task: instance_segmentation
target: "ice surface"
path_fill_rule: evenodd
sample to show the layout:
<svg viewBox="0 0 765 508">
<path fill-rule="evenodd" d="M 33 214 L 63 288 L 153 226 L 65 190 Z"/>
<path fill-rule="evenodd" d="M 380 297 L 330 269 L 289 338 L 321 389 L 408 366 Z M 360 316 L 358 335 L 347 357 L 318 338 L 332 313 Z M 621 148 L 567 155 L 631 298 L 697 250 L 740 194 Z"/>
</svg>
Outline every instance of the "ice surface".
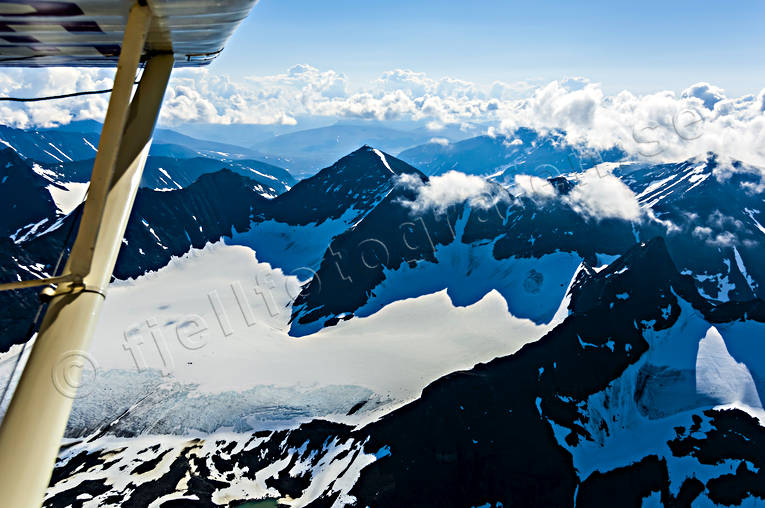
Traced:
<svg viewBox="0 0 765 508">
<path fill-rule="evenodd" d="M 86 397 L 76 401 L 69 431 L 80 432 L 93 422 L 108 421 L 148 394 L 150 398 L 121 423 L 126 431 L 181 432 L 193 428 L 210 432 L 224 425 L 254 428 L 282 427 L 322 415 L 359 424 L 417 397 L 426 385 L 448 373 L 515 352 L 526 343 L 540 338 L 552 325 L 539 325 L 508 313 L 506 300 L 494 290 L 468 306 L 456 307 L 444 291 L 392 303 L 373 315 L 345 322 L 297 340 L 287 334 L 292 300 L 298 291 L 298 279 L 259 261 L 250 248 L 219 243 L 174 259 L 165 267 L 135 280 L 116 282 L 110 288 L 89 354 L 99 371 Z M 367 400 L 362 409 L 351 417 L 343 417 L 354 404 Z M 566 304 L 559 301 L 553 313 Z M 280 411 L 290 417 L 275 418 Z M 559 319 L 567 315 L 564 307 Z"/>
</svg>

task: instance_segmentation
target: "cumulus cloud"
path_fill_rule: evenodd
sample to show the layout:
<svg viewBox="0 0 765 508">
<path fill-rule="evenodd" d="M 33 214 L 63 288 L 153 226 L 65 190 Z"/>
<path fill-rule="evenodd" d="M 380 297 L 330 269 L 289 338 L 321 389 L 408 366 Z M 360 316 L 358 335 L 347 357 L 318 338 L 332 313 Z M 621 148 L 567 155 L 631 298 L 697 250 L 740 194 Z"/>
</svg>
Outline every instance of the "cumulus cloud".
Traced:
<svg viewBox="0 0 765 508">
<path fill-rule="evenodd" d="M 581 174 L 579 181 L 565 198 L 575 211 L 597 220 L 609 218 L 616 218 L 631 221 L 642 221 L 643 210 L 639 204 L 636 196 L 629 187 L 618 178 L 610 174 L 602 174 L 602 170 L 596 167 Z"/>
<path fill-rule="evenodd" d="M 719 88 L 703 83 L 691 86 L 679 96 L 670 90 L 639 96 L 625 90 L 612 96 L 605 94 L 600 85 L 583 80 L 552 82 L 537 89 L 530 98 L 503 102 L 497 113 L 500 123 L 499 133 L 511 134 L 517 127 L 530 127 L 541 131 L 564 130 L 569 142 L 600 150 L 616 146 L 637 157 L 660 162 L 684 160 L 708 152 L 713 152 L 765 167 L 765 116 L 763 112 L 765 90 L 756 96 L 750 95 L 728 99 Z"/>
<path fill-rule="evenodd" d="M 426 74 L 407 70 L 399 69 L 385 72 L 374 83 L 376 89 L 386 92 L 404 91 L 408 95 L 412 97 L 438 96 L 445 98 L 480 99 L 485 99 L 486 95 L 478 86 L 470 82 L 449 77 L 444 77 L 438 80 L 431 79 Z"/>
<path fill-rule="evenodd" d="M 713 174 L 720 182 L 726 182 L 734 175 L 741 177 L 739 185 L 746 194 L 751 195 L 762 194 L 765 190 L 765 170 L 762 168 L 742 165 L 726 157 L 717 157 L 718 165 L 713 169 Z"/>
<path fill-rule="evenodd" d="M 495 81 L 489 89 L 488 97 L 497 100 L 511 100 L 529 96 L 540 83 L 531 81 L 522 81 L 514 83 L 508 83 L 499 81 Z"/>
<path fill-rule="evenodd" d="M 344 75 L 331 71 L 322 71 L 307 65 L 298 65 L 292 67 L 282 74 L 247 78 L 242 82 L 234 82 L 226 76 L 212 72 L 208 69 L 184 69 L 176 71 L 168 89 L 160 120 L 168 125 L 193 121 L 224 124 L 239 123 L 274 124 L 296 124 L 295 114 L 317 114 L 327 104 L 338 98 L 347 96 L 347 81 Z"/>
<path fill-rule="evenodd" d="M 45 69 L 4 69 L 0 74 L 0 95 L 18 97 L 35 97 L 70 93 L 85 90 L 99 90 L 111 88 L 113 80 L 113 71 L 101 69 L 47 68 Z M 74 120 L 93 119 L 101 119 L 105 113 L 108 102 L 108 96 L 89 96 L 62 100 L 27 103 L 3 103 L 0 107 L 0 116 L 4 124 L 22 128 L 36 127 L 49 127 L 68 123 Z"/>
<path fill-rule="evenodd" d="M 545 200 L 550 198 L 557 197 L 557 192 L 553 185 L 546 179 L 531 175 L 521 174 L 514 175 L 514 184 L 513 189 L 521 195 L 535 199 Z"/>
<path fill-rule="evenodd" d="M 472 207 L 486 209 L 497 204 L 501 200 L 507 198 L 499 186 L 490 183 L 480 177 L 455 171 L 450 171 L 442 175 L 433 177 L 424 183 L 418 178 L 412 175 L 404 174 L 399 177 L 398 184 L 414 189 L 417 194 L 415 200 L 402 202 L 415 212 L 433 210 L 438 213 L 442 213 L 451 206 L 461 203 L 466 202 Z"/>
<path fill-rule="evenodd" d="M 665 224 L 654 217 L 650 210 L 640 206 L 637 197 L 627 185 L 607 171 L 596 167 L 579 175 L 571 191 L 563 196 L 548 180 L 531 175 L 515 175 L 511 191 L 516 197 L 524 196 L 539 202 L 551 200 L 560 200 L 576 212 L 589 219 L 600 220 L 613 218 L 636 222 L 641 222 L 645 219 L 655 220 L 670 229 L 677 229 L 673 224 Z M 487 209 L 502 201 L 509 201 L 514 198 L 499 186 L 480 177 L 455 171 L 449 171 L 443 175 L 432 177 L 425 183 L 415 176 L 405 174 L 398 177 L 398 184 L 414 189 L 416 193 L 416 199 L 402 202 L 417 213 L 433 209 L 436 213 L 442 213 L 452 205 L 467 202 L 471 207 Z"/>
<path fill-rule="evenodd" d="M 695 237 L 705 241 L 707 244 L 718 247 L 730 247 L 738 243 L 735 235 L 728 231 L 714 232 L 711 228 L 703 226 L 697 226 L 692 233 Z"/>
<path fill-rule="evenodd" d="M 693 85 L 682 92 L 681 97 L 684 98 L 690 98 L 694 97 L 700 99 L 706 108 L 710 110 L 714 110 L 714 105 L 726 98 L 723 89 L 720 88 L 705 82 L 701 82 Z"/>
<path fill-rule="evenodd" d="M 590 219 L 598 220 L 614 218 L 638 222 L 642 221 L 646 216 L 655 220 L 650 211 L 641 207 L 636 196 L 632 190 L 618 178 L 602 166 L 592 168 L 576 176 L 573 187 L 568 193 L 561 195 L 556 188 L 548 180 L 536 176 L 523 174 L 515 175 L 513 190 L 516 195 L 528 197 L 537 201 L 544 201 L 552 199 L 559 199 L 578 213 Z M 673 226 L 666 224 L 668 228 Z"/>
<path fill-rule="evenodd" d="M 694 84 L 681 92 L 667 91 L 638 95 L 627 90 L 607 95 L 600 84 L 578 77 L 549 82 L 493 83 L 487 87 L 451 77 L 433 78 L 423 73 L 402 69 L 389 70 L 366 86 L 353 87 L 343 73 L 297 64 L 280 74 L 235 80 L 207 69 L 179 69 L 175 71 L 168 90 L 160 121 L 167 126 L 188 122 L 221 123 L 294 124 L 302 116 L 323 116 L 336 118 L 421 121 L 436 131 L 448 125 L 466 127 L 485 124 L 493 135 L 511 135 L 518 127 L 527 127 L 542 131 L 563 131 L 570 143 L 602 150 L 618 146 L 636 157 L 656 161 L 684 160 L 710 151 L 765 168 L 765 90 L 755 95 L 728 97 L 721 88 L 705 82 Z M 7 69 L 0 72 L 0 90 L 5 96 L 41 95 L 111 87 L 112 69 Z M 24 127 L 35 125 L 50 126 L 84 118 L 101 118 L 105 112 L 107 96 L 92 96 L 62 101 L 27 104 L 2 104 L 0 111 L 6 124 Z"/>
<path fill-rule="evenodd" d="M 493 118 L 501 108 L 501 100 L 510 100 L 518 90 L 525 90 L 529 85 L 494 83 L 491 94 L 474 83 L 450 77 L 433 79 L 422 73 L 399 69 L 386 72 L 367 86 L 352 90 L 345 75 L 333 70 L 321 70 L 309 65 L 295 65 L 282 74 L 249 77 L 236 81 L 208 69 L 176 69 L 168 89 L 160 121 L 169 126 L 185 122 L 283 124 L 294 124 L 296 117 L 313 115 L 335 117 L 385 120 L 406 119 L 430 121 L 433 125 L 462 124 Z M 6 95 L 41 95 L 110 87 L 114 70 L 74 69 L 25 69 L 0 71 L 0 89 Z M 57 102 L 53 107 L 46 104 L 12 104 L 4 110 L 5 123 L 18 126 L 41 125 L 49 126 L 83 118 L 103 117 L 107 97 L 91 97 Z"/>
</svg>

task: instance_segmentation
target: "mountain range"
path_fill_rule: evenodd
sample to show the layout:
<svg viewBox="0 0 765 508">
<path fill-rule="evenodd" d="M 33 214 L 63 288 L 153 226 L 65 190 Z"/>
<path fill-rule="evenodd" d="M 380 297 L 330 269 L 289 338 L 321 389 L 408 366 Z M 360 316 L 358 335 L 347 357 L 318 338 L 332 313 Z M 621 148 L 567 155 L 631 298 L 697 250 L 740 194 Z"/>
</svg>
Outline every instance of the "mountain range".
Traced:
<svg viewBox="0 0 765 508">
<path fill-rule="evenodd" d="M 571 288 L 567 317 L 549 333 L 512 354 L 446 376 L 428 385 L 416 400 L 362 427 L 318 419 L 292 429 L 217 435 L 208 439 L 144 437 L 137 441 L 119 438 L 104 448 L 98 431 L 73 442 L 63 453 L 46 505 L 55 506 L 72 502 L 84 493 L 106 504 L 143 504 L 155 499 L 196 500 L 210 506 L 248 497 L 237 487 L 252 481 L 263 486 L 251 492 L 284 505 L 469 506 L 587 506 L 640 505 L 646 502 L 685 507 L 693 502 L 735 505 L 762 497 L 763 429 L 749 409 L 734 400 L 743 392 L 750 403 L 763 382 L 756 358 L 762 346 L 747 339 L 765 331 L 765 311 L 761 300 L 712 306 L 700 296 L 691 277 L 681 275 L 674 266 L 663 241 L 659 238 L 632 248 L 606 268 L 598 270 L 584 263 Z"/>
<path fill-rule="evenodd" d="M 314 168 L 328 165 L 360 146 L 365 144 L 374 146 L 386 152 L 395 153 L 427 142 L 434 136 L 426 132 L 400 130 L 379 125 L 353 124 L 338 123 L 330 126 L 321 127 L 283 134 L 259 141 L 253 148 L 265 153 L 275 153 L 295 159 L 313 161 Z M 301 171 L 296 171 L 297 175 L 302 175 Z"/>
<path fill-rule="evenodd" d="M 131 217 L 91 353 L 100 366 L 85 398 L 77 398 L 45 505 L 222 505 L 258 500 L 282 506 L 686 506 L 764 503 L 765 436 L 762 407 L 765 267 L 759 258 L 765 236 L 761 168 L 710 154 L 666 165 L 632 160 L 618 148 L 597 154 L 565 143 L 563 134 L 520 130 L 508 137 L 479 137 L 448 144 L 430 143 L 395 156 L 365 145 L 301 181 L 258 159 L 152 155 Z M 0 151 L 0 191 L 7 200 L 0 259 L 3 280 L 51 274 L 77 226 L 79 200 L 64 204 L 61 194 L 86 181 L 85 164 L 21 157 L 19 145 L 36 154 L 53 133 L 22 145 L 20 136 L 3 138 L 15 147 Z M 0 317 L 6 360 L 18 355 L 38 306 L 34 291 L 3 293 Z M 13 362 L 0 361 L 4 377 Z"/>
<path fill-rule="evenodd" d="M 417 167 L 429 175 L 437 175 L 453 170 L 468 174 L 486 176 L 503 183 L 511 182 L 516 174 L 532 174 L 545 178 L 552 178 L 573 172 L 585 170 L 599 163 L 620 161 L 626 157 L 626 152 L 616 147 L 605 150 L 598 150 L 570 144 L 562 132 L 554 131 L 544 134 L 528 128 L 519 128 L 509 134 L 476 136 L 453 143 L 445 139 L 440 139 L 402 151 L 398 156 Z"/>
</svg>

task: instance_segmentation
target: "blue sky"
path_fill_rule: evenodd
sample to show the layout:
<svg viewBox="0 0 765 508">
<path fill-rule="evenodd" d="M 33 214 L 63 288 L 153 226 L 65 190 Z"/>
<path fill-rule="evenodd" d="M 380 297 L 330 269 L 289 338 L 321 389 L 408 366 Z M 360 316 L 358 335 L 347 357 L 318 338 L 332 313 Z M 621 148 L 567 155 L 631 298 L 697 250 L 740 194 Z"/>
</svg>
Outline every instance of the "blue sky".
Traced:
<svg viewBox="0 0 765 508">
<path fill-rule="evenodd" d="M 257 124 L 276 129 L 300 129 L 339 121 L 356 122 L 371 120 L 425 128 L 442 141 L 450 131 L 512 133 L 518 126 L 565 131 L 572 141 L 599 149 L 619 145 L 637 151 L 635 130 L 650 128 L 667 145 L 663 160 L 682 160 L 708 150 L 765 166 L 765 0 L 728 2 L 655 0 L 628 2 L 538 0 L 524 3 L 495 0 L 454 1 L 354 0 L 261 0 L 209 69 L 177 69 L 165 97 L 160 122 L 165 127 L 206 124 Z M 109 88 L 113 69 L 8 69 L 0 73 L 0 87 L 7 96 L 29 96 Z M 51 126 L 79 119 L 102 118 L 107 106 L 106 97 L 90 96 L 52 103 L 2 104 L 0 112 L 7 123 L 18 126 Z M 701 121 L 703 135 L 690 137 L 677 131 L 679 119 Z"/>
<path fill-rule="evenodd" d="M 449 76 L 488 85 L 495 80 L 509 81 L 536 80 L 543 82 L 568 76 L 584 76 L 601 83 L 609 94 L 625 88 L 641 94 L 663 89 L 680 90 L 692 83 L 708 80 L 735 95 L 755 92 L 765 87 L 765 2 L 748 0 L 729 2 L 654 0 L 637 2 L 573 1 L 548 0 L 523 2 L 495 0 L 453 1 L 357 0 L 261 0 L 213 67 L 234 77 L 276 74 L 299 62 L 344 73 L 352 85 L 363 86 L 387 70 L 402 68 L 424 72 L 433 77 Z"/>
</svg>

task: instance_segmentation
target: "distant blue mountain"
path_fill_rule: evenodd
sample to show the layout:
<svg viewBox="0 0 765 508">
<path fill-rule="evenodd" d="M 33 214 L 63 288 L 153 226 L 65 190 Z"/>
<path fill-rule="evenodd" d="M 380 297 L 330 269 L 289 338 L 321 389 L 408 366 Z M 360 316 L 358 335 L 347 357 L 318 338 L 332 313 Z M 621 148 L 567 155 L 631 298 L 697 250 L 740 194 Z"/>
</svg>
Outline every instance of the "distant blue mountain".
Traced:
<svg viewBox="0 0 765 508">
<path fill-rule="evenodd" d="M 394 153 L 426 142 L 434 136 L 425 130 L 407 131 L 386 127 L 376 123 L 338 123 L 330 126 L 299 131 L 280 135 L 257 142 L 251 147 L 259 152 L 274 154 L 293 160 L 297 163 L 287 166 L 297 176 L 310 176 L 320 168 L 325 167 L 362 145 L 374 146 L 388 153 Z"/>
<path fill-rule="evenodd" d="M 400 158 L 419 168 L 428 175 L 438 175 L 453 170 L 469 174 L 491 177 L 497 182 L 511 182 L 515 174 L 532 174 L 548 178 L 583 170 L 602 162 L 611 162 L 623 159 L 626 154 L 618 148 L 597 151 L 569 144 L 562 133 L 556 132 L 541 134 L 531 129 L 519 128 L 513 134 L 492 136 L 484 135 L 453 143 L 432 142 L 403 151 L 399 154 Z"/>
<path fill-rule="evenodd" d="M 35 161 L 49 163 L 60 163 L 93 158 L 95 155 L 99 137 L 98 133 L 91 130 L 83 132 L 66 130 L 38 129 L 26 130 L 0 125 L 0 145 L 12 149 L 23 158 Z"/>
<path fill-rule="evenodd" d="M 183 157 L 192 157 L 200 155 L 207 155 L 216 157 L 235 158 L 256 158 L 258 153 L 250 149 L 232 144 L 201 139 L 182 134 L 173 130 L 164 128 L 157 128 L 154 132 L 152 149 L 151 153 L 157 155 Z M 97 142 L 102 126 L 100 122 L 93 120 L 82 120 L 51 128 L 41 129 L 35 132 L 53 136 L 64 134 L 82 134 L 90 140 L 93 135 L 97 141 L 93 145 L 97 147 Z M 46 160 L 41 157 L 36 160 Z"/>
<path fill-rule="evenodd" d="M 201 175 L 227 168 L 260 183 L 262 195 L 273 197 L 288 189 L 297 182 L 287 170 L 258 159 L 253 151 L 242 147 L 192 138 L 167 129 L 157 129 L 144 174 L 142 186 L 157 189 L 167 189 L 184 187 L 195 181 Z M 50 181 L 59 184 L 70 182 L 89 182 L 90 176 L 102 125 L 95 120 L 83 120 L 54 128 L 25 130 L 0 125 L 0 148 L 12 149 L 20 158 L 43 167 Z"/>
<path fill-rule="evenodd" d="M 240 159 L 228 160 L 209 157 L 193 156 L 189 158 L 163 155 L 150 155 L 147 159 L 141 184 L 142 187 L 159 190 L 172 190 L 186 187 L 198 179 L 201 175 L 216 172 L 222 169 L 227 169 L 256 181 L 260 187 L 257 191 L 268 197 L 274 197 L 286 191 L 296 183 L 295 179 L 287 170 L 256 160 Z M 92 171 L 93 159 L 88 159 L 60 164 L 44 164 L 45 168 L 61 182 L 88 182 Z"/>
</svg>

